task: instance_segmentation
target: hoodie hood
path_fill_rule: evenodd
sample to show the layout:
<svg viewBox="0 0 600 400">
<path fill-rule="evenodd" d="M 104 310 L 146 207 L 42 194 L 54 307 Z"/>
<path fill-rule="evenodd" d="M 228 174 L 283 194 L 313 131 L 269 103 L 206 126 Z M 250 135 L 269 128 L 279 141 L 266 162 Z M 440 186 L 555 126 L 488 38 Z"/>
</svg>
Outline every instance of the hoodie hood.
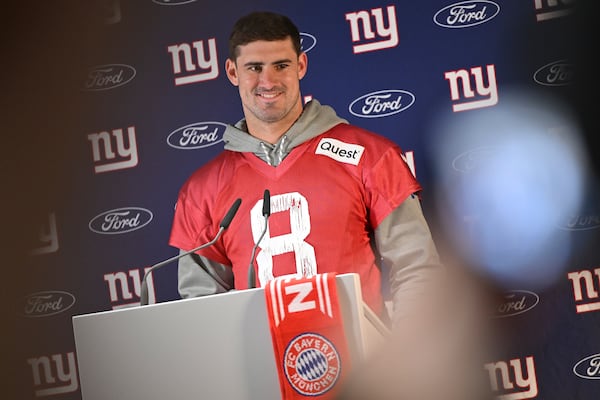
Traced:
<svg viewBox="0 0 600 400">
<path fill-rule="evenodd" d="M 317 100 L 313 99 L 305 105 L 302 113 L 298 119 L 282 137 L 274 145 L 260 140 L 250 135 L 247 130 L 245 119 L 240 120 L 234 126 L 228 125 L 224 133 L 223 139 L 225 143 L 224 148 L 227 150 L 241 152 L 251 152 L 272 166 L 277 166 L 294 147 L 323 133 L 335 126 L 341 123 L 349 123 L 337 115 L 332 107 L 320 104 Z"/>
</svg>

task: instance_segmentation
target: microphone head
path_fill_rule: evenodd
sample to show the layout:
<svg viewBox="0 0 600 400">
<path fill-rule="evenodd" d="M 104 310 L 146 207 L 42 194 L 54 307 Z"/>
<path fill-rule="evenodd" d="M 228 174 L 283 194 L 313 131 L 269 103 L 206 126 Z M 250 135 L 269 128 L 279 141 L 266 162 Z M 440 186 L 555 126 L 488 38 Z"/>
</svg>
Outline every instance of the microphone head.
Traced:
<svg viewBox="0 0 600 400">
<path fill-rule="evenodd" d="M 230 224 L 234 216 L 237 212 L 242 201 L 240 198 L 237 198 L 223 219 L 220 225 L 221 228 L 226 229 Z"/>
<path fill-rule="evenodd" d="M 264 192 L 263 201 L 263 208 L 262 210 L 263 216 L 270 216 L 271 211 L 270 208 L 270 192 L 267 188 Z"/>
</svg>

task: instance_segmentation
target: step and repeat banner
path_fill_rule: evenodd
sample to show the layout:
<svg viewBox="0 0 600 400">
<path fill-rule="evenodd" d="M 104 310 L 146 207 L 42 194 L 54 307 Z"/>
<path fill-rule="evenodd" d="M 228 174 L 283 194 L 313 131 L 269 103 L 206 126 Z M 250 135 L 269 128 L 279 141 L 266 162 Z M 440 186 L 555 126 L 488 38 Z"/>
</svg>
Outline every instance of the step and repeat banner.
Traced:
<svg viewBox="0 0 600 400">
<path fill-rule="evenodd" d="M 222 150 L 224 126 L 243 118 L 238 93 L 224 75 L 228 35 L 235 20 L 253 10 L 277 11 L 290 16 L 301 32 L 303 50 L 308 54 L 308 74 L 300 83 L 305 102 L 313 98 L 332 107 L 349 122 L 382 134 L 399 144 L 423 188 L 423 206 L 443 255 L 449 252 L 503 293 L 489 316 L 511 335 L 511 344 L 483 366 L 493 394 L 502 399 L 596 399 L 600 390 L 600 253 L 594 247 L 600 233 L 600 201 L 594 195 L 585 129 L 572 105 L 577 97 L 577 60 L 585 46 L 578 31 L 577 2 L 564 0 L 378 1 L 277 1 L 113 0 L 74 5 L 79 11 L 53 10 L 61 19 L 41 22 L 54 40 L 46 47 L 38 18 L 21 27 L 23 41 L 40 45 L 13 48 L 29 60 L 23 74 L 54 82 L 51 93 L 37 93 L 48 102 L 40 116 L 31 110 L 20 117 L 34 126 L 50 127 L 61 136 L 48 137 L 39 131 L 40 143 L 49 144 L 42 160 L 53 160 L 32 173 L 45 181 L 24 191 L 27 204 L 35 204 L 27 252 L 10 268 L 19 269 L 25 283 L 17 285 L 16 326 L 21 340 L 10 367 L 18 373 L 18 398 L 81 399 L 71 317 L 75 315 L 140 306 L 140 282 L 147 268 L 178 253 L 167 244 L 178 190 L 187 176 Z M 157 270 L 149 281 L 150 302 L 178 301 L 176 262 Z M 55 106 L 67 97 L 69 106 Z M 69 60 L 69 69 L 59 61 Z"/>
</svg>

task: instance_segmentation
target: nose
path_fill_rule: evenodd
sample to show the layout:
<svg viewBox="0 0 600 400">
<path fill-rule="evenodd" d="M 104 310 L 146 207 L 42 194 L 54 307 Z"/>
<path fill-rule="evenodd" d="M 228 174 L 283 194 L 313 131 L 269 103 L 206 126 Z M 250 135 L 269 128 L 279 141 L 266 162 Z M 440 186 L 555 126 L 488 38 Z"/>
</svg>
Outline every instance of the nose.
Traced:
<svg viewBox="0 0 600 400">
<path fill-rule="evenodd" d="M 270 68 L 264 67 L 259 76 L 259 82 L 260 86 L 267 88 L 271 88 L 275 86 L 276 78 L 276 72 L 274 68 Z"/>
</svg>

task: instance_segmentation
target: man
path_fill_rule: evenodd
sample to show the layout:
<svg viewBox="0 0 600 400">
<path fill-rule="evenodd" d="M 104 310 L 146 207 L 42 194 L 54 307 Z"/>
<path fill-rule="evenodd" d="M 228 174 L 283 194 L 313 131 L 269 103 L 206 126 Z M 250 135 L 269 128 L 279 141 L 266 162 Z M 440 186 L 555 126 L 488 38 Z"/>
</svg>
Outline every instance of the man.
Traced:
<svg viewBox="0 0 600 400">
<path fill-rule="evenodd" d="M 229 55 L 225 65 L 227 77 L 239 90 L 244 116 L 235 126 L 228 126 L 224 135 L 225 151 L 193 173 L 180 190 L 169 243 L 185 252 L 211 240 L 219 229 L 219 223 L 236 198 L 242 198 L 242 203 L 230 226 L 214 245 L 181 259 L 179 266 L 179 292 L 183 298 L 248 288 L 248 266 L 255 268 L 257 286 L 261 286 L 274 277 L 286 275 L 308 276 L 328 272 L 359 273 L 364 301 L 382 317 L 386 318 L 381 287 L 380 260 L 391 268 L 390 282 L 396 318 L 423 290 L 425 281 L 442 270 L 432 238 L 417 196 L 421 188 L 404 161 L 400 148 L 390 140 L 349 124 L 337 116 L 333 109 L 314 100 L 303 106 L 299 82 L 307 72 L 307 54 L 301 51 L 299 31 L 287 17 L 269 12 L 254 12 L 237 21 L 230 36 Z M 271 213 L 266 233 L 259 243 L 256 257 L 252 259 L 252 250 L 264 226 L 261 210 L 264 189 L 270 190 Z"/>
</svg>

